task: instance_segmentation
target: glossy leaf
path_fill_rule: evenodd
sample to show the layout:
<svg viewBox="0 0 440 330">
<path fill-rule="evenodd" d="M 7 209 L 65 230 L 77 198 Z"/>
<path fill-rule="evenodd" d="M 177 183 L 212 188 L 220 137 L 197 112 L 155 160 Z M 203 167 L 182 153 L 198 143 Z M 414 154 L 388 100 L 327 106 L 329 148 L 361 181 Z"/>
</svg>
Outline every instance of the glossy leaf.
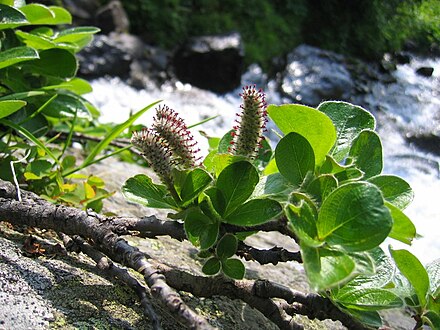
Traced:
<svg viewBox="0 0 440 330">
<path fill-rule="evenodd" d="M 135 176 L 128 179 L 124 184 L 122 188 L 122 193 L 126 199 L 140 204 L 149 207 L 158 208 L 173 209 L 177 206 L 173 203 L 172 199 L 167 196 L 168 192 L 165 186 L 156 184 L 152 182 L 151 178 L 143 174 L 140 174 Z"/>
<path fill-rule="evenodd" d="M 29 47 L 40 50 L 43 50 L 57 47 L 57 45 L 49 38 L 45 36 L 41 36 L 36 34 L 25 32 L 20 30 L 16 30 L 15 33 L 23 43 L 24 43 Z"/>
<path fill-rule="evenodd" d="M 440 329 L 440 313 L 439 313 L 432 311 L 427 311 L 422 317 L 423 322 L 431 327 L 431 329 Z"/>
<path fill-rule="evenodd" d="M 70 13 L 65 9 L 61 7 L 57 6 L 49 6 L 48 8 L 51 10 L 54 16 L 52 19 L 45 20 L 45 24 L 57 25 L 64 24 L 71 24 L 72 22 L 72 17 Z"/>
<path fill-rule="evenodd" d="M 292 104 L 279 105 L 281 106 L 269 105 L 267 110 L 270 117 L 284 134 L 295 132 L 307 139 L 313 150 L 317 165 L 320 165 L 324 161 L 327 154 L 333 146 L 336 140 L 336 130 L 330 118 L 321 112 L 313 108 L 302 105 Z"/>
<path fill-rule="evenodd" d="M 364 109 L 346 102 L 330 101 L 321 103 L 318 107 L 318 109 L 327 115 L 332 121 L 336 129 L 337 134 L 336 143 L 330 154 L 335 158 L 337 162 L 342 161 L 348 154 L 351 145 L 354 140 L 362 130 L 367 129 L 375 130 L 375 120 L 374 116 Z"/>
<path fill-rule="evenodd" d="M 306 138 L 295 132 L 291 132 L 280 140 L 275 150 L 275 156 L 277 168 L 282 175 L 290 181 L 290 183 L 296 186 L 300 186 L 308 173 L 314 171 L 315 163 L 315 156 L 312 147 Z"/>
<path fill-rule="evenodd" d="M 350 291 L 334 299 L 337 302 L 342 304 L 346 307 L 350 308 L 355 308 L 365 310 L 377 310 L 382 309 L 397 308 L 402 306 L 403 302 L 401 298 L 394 293 L 390 291 L 385 289 L 375 288 L 361 288 L 359 289 Z"/>
<path fill-rule="evenodd" d="M 26 65 L 29 69 L 36 73 L 52 76 L 60 78 L 71 78 L 75 76 L 77 70 L 78 64 L 76 59 L 74 55 L 70 52 L 64 49 L 53 48 L 53 49 L 44 50 L 39 53 L 40 59 L 32 61 L 27 62 Z"/>
<path fill-rule="evenodd" d="M 89 82 L 83 79 L 79 78 L 74 78 L 67 81 L 64 81 L 57 85 L 53 85 L 42 87 L 41 90 L 58 90 L 56 89 L 66 90 L 77 94 L 80 95 L 92 92 L 93 90 Z"/>
<path fill-rule="evenodd" d="M 233 279 L 237 279 L 238 280 L 243 279 L 245 272 L 245 267 L 243 263 L 238 259 L 228 259 L 224 261 L 222 261 L 222 269 L 224 273 L 224 274 Z"/>
<path fill-rule="evenodd" d="M 196 168 L 188 173 L 183 184 L 181 191 L 181 197 L 183 205 L 185 205 L 190 202 L 195 198 L 211 183 L 212 179 L 210 175 L 207 172 L 200 168 Z"/>
<path fill-rule="evenodd" d="M 38 52 L 34 49 L 29 47 L 21 46 L 22 47 L 17 47 L 5 50 L 0 52 L 0 69 L 22 62 L 27 61 L 34 60 L 39 58 Z"/>
<path fill-rule="evenodd" d="M 429 279 L 427 272 L 423 266 L 417 258 L 407 250 L 393 250 L 391 247 L 390 250 L 391 254 L 396 264 L 400 271 L 408 280 L 414 289 L 418 298 L 419 302 L 422 307 L 426 304 L 427 300 L 426 299 L 430 284 Z"/>
<path fill-rule="evenodd" d="M 226 203 L 225 198 L 223 194 L 219 189 L 215 187 L 211 187 L 205 191 L 206 195 L 210 196 L 209 197 L 210 202 L 218 215 L 224 214 Z"/>
<path fill-rule="evenodd" d="M 364 324 L 374 328 L 379 328 L 383 325 L 382 323 L 382 319 L 378 312 L 374 311 L 363 311 L 355 309 L 348 309 L 350 310 L 345 310 L 348 314 L 352 315 L 354 318 L 358 320 Z"/>
<path fill-rule="evenodd" d="M 234 224 L 240 226 L 252 226 L 264 223 L 274 218 L 281 213 L 282 209 L 281 205 L 277 201 L 270 199 L 252 199 L 236 208 L 230 213 L 225 217 L 224 221 L 227 223 Z"/>
<path fill-rule="evenodd" d="M 222 171 L 218 177 L 216 187 L 222 192 L 225 199 L 225 210 L 223 215 L 227 216 L 236 208 L 247 200 L 252 193 L 259 180 L 259 176 L 257 171 L 253 165 L 245 161 L 239 161 L 228 166 Z"/>
<path fill-rule="evenodd" d="M 391 175 L 379 175 L 369 178 L 367 181 L 372 183 L 379 187 L 382 192 L 384 199 L 400 209 L 404 209 L 413 199 L 414 193 L 412 189 L 408 183 L 403 179 L 397 176 Z"/>
<path fill-rule="evenodd" d="M 335 190 L 323 201 L 317 223 L 318 234 L 319 240 L 325 241 L 329 245 L 337 247 L 346 251 L 363 251 L 371 249 L 379 245 L 388 235 L 391 230 L 393 222 L 389 210 L 384 204 L 383 198 L 379 189 L 373 184 L 366 182 L 354 182 L 340 186 Z"/>
<path fill-rule="evenodd" d="M 0 101 L 0 118 L 4 118 L 17 111 L 23 107 L 27 104 L 27 102 L 20 100 L 2 100 L 4 101 Z"/>
<path fill-rule="evenodd" d="M 0 21 L 0 30 L 17 27 L 20 26 L 29 24 L 25 16 L 21 11 L 10 6 L 4 4 L 0 4 L 0 13 L 2 14 L 2 18 Z"/>
<path fill-rule="evenodd" d="M 383 165 L 382 145 L 379 136 L 374 131 L 370 130 L 364 130 L 356 137 L 349 151 L 349 156 L 352 157 L 354 163 L 364 174 L 363 178 L 366 179 L 370 178 L 381 173 Z"/>
<path fill-rule="evenodd" d="M 217 176 L 222 172 L 224 168 L 233 163 L 234 157 L 233 155 L 229 154 L 220 154 L 216 152 L 218 151 L 212 150 L 206 157 L 203 162 L 204 165 L 207 171 L 214 174 L 216 176 Z"/>
<path fill-rule="evenodd" d="M 219 232 L 219 223 L 205 215 L 200 210 L 196 208 L 192 208 L 185 211 L 184 226 L 185 230 L 188 236 L 196 239 L 197 240 L 192 240 L 193 244 L 200 245 L 200 248 L 203 250 L 207 249 L 213 246 L 217 240 Z"/>
<path fill-rule="evenodd" d="M 76 27 L 64 30 L 58 33 L 54 39 L 55 43 L 72 43 L 77 45 L 81 48 L 87 45 L 92 39 L 94 34 L 98 33 L 101 29 L 94 27 L 80 26 L 82 27 Z"/>
<path fill-rule="evenodd" d="M 236 253 L 238 245 L 238 241 L 236 237 L 234 235 L 230 234 L 226 234 L 218 241 L 216 249 L 216 255 L 217 255 L 219 259 L 224 260 L 231 257 Z"/>
<path fill-rule="evenodd" d="M 27 20 L 32 24 L 49 24 L 46 22 L 48 22 L 55 18 L 55 16 L 53 12 L 47 7 L 41 4 L 33 3 L 20 7 L 20 11 L 24 13 L 26 17 Z"/>
<path fill-rule="evenodd" d="M 406 244 L 411 245 L 412 241 L 417 235 L 415 226 L 409 218 L 398 208 L 392 204 L 387 202 L 386 205 L 389 209 L 391 213 L 393 220 L 393 224 L 392 229 L 389 235 L 392 238 L 400 241 Z"/>
<path fill-rule="evenodd" d="M 91 115 L 88 110 L 88 109 L 79 97 L 73 94 L 63 94 L 59 93 L 58 96 L 43 108 L 42 113 L 49 117 L 58 118 L 71 118 L 75 117 L 80 118 L 91 120 Z"/>
<path fill-rule="evenodd" d="M 267 197 L 280 201 L 285 201 L 293 190 L 293 186 L 288 182 L 286 178 L 279 173 L 273 173 L 273 174 L 262 176 L 253 193 L 252 197 L 256 198 Z"/>
<path fill-rule="evenodd" d="M 207 275 L 213 275 L 217 274 L 220 271 L 221 265 L 220 259 L 213 257 L 206 261 L 202 268 L 202 272 Z"/>
</svg>

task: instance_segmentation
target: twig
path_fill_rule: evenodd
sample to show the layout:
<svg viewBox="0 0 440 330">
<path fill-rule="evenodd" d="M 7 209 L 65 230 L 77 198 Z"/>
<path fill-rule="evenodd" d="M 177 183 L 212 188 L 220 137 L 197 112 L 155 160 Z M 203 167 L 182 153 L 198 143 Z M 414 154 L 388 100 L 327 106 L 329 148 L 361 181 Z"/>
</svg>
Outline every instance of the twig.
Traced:
<svg viewBox="0 0 440 330">
<path fill-rule="evenodd" d="M 271 263 L 276 266 L 279 262 L 295 261 L 301 263 L 302 263 L 302 258 L 300 252 L 292 252 L 280 247 L 276 246 L 270 249 L 261 250 L 248 245 L 246 243 L 240 242 L 238 246 L 237 255 L 247 260 L 254 260 L 262 265 Z"/>
<path fill-rule="evenodd" d="M 27 191 L 22 191 L 23 197 L 22 203 L 15 200 L 16 189 L 11 183 L 0 180 L 0 220 L 4 220 L 14 224 L 50 229 L 70 235 L 79 235 L 93 240 L 100 251 L 104 253 L 112 259 L 137 271 L 143 275 L 154 297 L 159 300 L 169 308 L 175 318 L 191 329 L 210 329 L 214 328 L 203 318 L 185 304 L 178 293 L 167 284 L 163 275 L 157 273 L 156 269 L 149 263 L 144 254 L 111 231 L 105 223 L 105 217 L 98 214 L 89 214 L 75 208 L 52 204 Z"/>
</svg>

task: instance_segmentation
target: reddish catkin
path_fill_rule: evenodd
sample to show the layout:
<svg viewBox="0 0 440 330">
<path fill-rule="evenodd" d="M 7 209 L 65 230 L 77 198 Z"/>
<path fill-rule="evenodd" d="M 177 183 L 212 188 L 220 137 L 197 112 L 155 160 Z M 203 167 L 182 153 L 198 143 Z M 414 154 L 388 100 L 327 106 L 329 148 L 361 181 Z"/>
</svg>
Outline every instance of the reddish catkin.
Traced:
<svg viewBox="0 0 440 330">
<path fill-rule="evenodd" d="M 145 128 L 140 131 L 134 131 L 132 135 L 131 142 L 142 154 L 156 174 L 158 175 L 162 182 L 167 183 L 171 181 L 171 175 L 174 162 L 171 157 L 171 152 L 168 147 L 158 135 L 150 129 Z"/>
<path fill-rule="evenodd" d="M 156 109 L 156 116 L 154 117 L 153 128 L 168 146 L 171 151 L 176 164 L 180 165 L 185 168 L 190 168 L 195 166 L 197 160 L 196 153 L 200 150 L 195 148 L 197 144 L 182 118 L 180 118 L 176 112 L 167 106 L 162 106 Z"/>
<path fill-rule="evenodd" d="M 237 116 L 236 124 L 232 133 L 233 139 L 231 143 L 231 152 L 237 155 L 242 155 L 253 159 L 257 154 L 263 139 L 263 133 L 266 127 L 267 117 L 265 95 L 261 89 L 257 90 L 255 85 L 252 86 L 245 86 L 242 93 L 240 95 L 242 99 L 242 103 L 240 107 L 242 111 Z"/>
</svg>

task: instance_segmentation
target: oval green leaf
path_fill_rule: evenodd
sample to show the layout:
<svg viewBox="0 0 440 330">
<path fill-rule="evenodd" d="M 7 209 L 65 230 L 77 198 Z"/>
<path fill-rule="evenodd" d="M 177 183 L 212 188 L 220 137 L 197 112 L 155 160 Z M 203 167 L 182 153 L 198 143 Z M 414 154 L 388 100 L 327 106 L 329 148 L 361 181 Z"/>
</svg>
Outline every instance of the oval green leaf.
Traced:
<svg viewBox="0 0 440 330">
<path fill-rule="evenodd" d="M 318 235 L 319 239 L 332 246 L 337 247 L 346 251 L 363 251 L 371 249 L 379 245 L 387 237 L 391 230 L 393 222 L 390 212 L 384 204 L 384 200 L 380 191 L 375 185 L 367 182 L 353 182 L 341 186 L 335 190 L 323 201 L 317 222 Z"/>
<path fill-rule="evenodd" d="M 0 69 L 22 62 L 27 61 L 34 60 L 39 58 L 38 52 L 33 48 L 22 46 L 24 47 L 17 47 L 6 50 L 0 52 Z"/>
<path fill-rule="evenodd" d="M 238 241 L 235 235 L 230 234 L 226 234 L 221 238 L 217 244 L 216 251 L 217 257 L 222 260 L 223 260 L 227 259 L 231 257 L 236 253 L 238 245 Z"/>
<path fill-rule="evenodd" d="M 167 196 L 168 193 L 166 187 L 162 185 L 154 184 L 151 179 L 151 178 L 142 174 L 140 174 L 135 176 L 128 179 L 124 184 L 122 188 L 122 192 L 125 198 L 131 201 L 148 207 L 158 208 L 173 209 L 177 207 L 172 201 L 172 199 Z"/>
<path fill-rule="evenodd" d="M 226 216 L 224 220 L 227 223 L 234 224 L 240 226 L 252 226 L 261 224 L 266 222 L 274 218 L 281 213 L 282 209 L 281 205 L 277 201 L 270 199 L 253 199 L 239 206 Z"/>
<path fill-rule="evenodd" d="M 56 98 L 46 105 L 41 112 L 47 116 L 57 118 L 71 118 L 75 117 L 75 112 L 77 118 L 90 119 L 92 118 L 86 105 L 83 103 L 81 98 L 73 94 L 58 94 Z"/>
<path fill-rule="evenodd" d="M 52 76 L 60 78 L 71 78 L 75 76 L 77 70 L 78 64 L 75 56 L 69 51 L 64 49 L 55 48 L 53 49 L 44 50 L 40 52 L 40 59 L 32 61 L 27 62 L 26 64 L 33 72 L 38 73 L 45 75 Z"/>
<path fill-rule="evenodd" d="M 403 179 L 397 176 L 391 175 L 379 175 L 369 178 L 367 181 L 372 183 L 379 187 L 382 192 L 384 199 L 400 209 L 404 209 L 412 201 L 414 197 L 414 193 L 410 185 Z"/>
<path fill-rule="evenodd" d="M 412 254 L 406 250 L 393 250 L 390 246 L 390 251 L 393 258 L 397 266 L 400 271 L 408 280 L 414 289 L 418 298 L 421 307 L 423 308 L 426 304 L 427 300 L 426 300 L 428 291 L 430 286 L 429 277 L 426 270 L 418 259 Z"/>
<path fill-rule="evenodd" d="M 32 24 L 49 24 L 46 22 L 50 22 L 55 16 L 53 12 L 47 7 L 41 4 L 33 3 L 20 7 L 20 11 L 24 13 L 26 17 L 27 20 Z"/>
<path fill-rule="evenodd" d="M 185 205 L 190 202 L 195 198 L 211 183 L 212 179 L 210 175 L 207 172 L 200 168 L 196 168 L 188 173 L 186 177 L 183 185 L 181 191 L 181 197 L 183 205 Z"/>
<path fill-rule="evenodd" d="M 225 210 L 223 215 L 227 216 L 230 213 L 236 208 L 247 200 L 252 193 L 259 180 L 258 172 L 252 164 L 246 161 L 240 161 L 227 166 L 219 175 L 216 186 L 223 194 L 225 201 Z"/>
<path fill-rule="evenodd" d="M 337 180 L 333 175 L 329 174 L 325 174 L 317 177 L 313 180 L 310 183 L 306 188 L 306 191 L 319 203 L 321 203 L 333 190 L 337 188 L 338 184 Z"/>
<path fill-rule="evenodd" d="M 0 22 L 0 30 L 11 28 L 13 28 L 24 25 L 28 25 L 29 23 L 25 16 L 21 11 L 14 8 L 10 6 L 4 4 L 0 4 L 0 12 L 2 16 Z"/>
<path fill-rule="evenodd" d="M 367 179 L 379 174 L 382 172 L 383 164 L 382 145 L 379 137 L 377 133 L 371 130 L 364 130 L 356 137 L 349 151 L 349 156 L 353 158 L 353 161 L 357 168 L 364 172 L 363 178 Z"/>
<path fill-rule="evenodd" d="M 23 107 L 27 104 L 27 102 L 20 100 L 3 100 L 5 101 L 0 101 L 0 118 L 4 118 L 17 111 Z"/>
<path fill-rule="evenodd" d="M 336 101 L 328 101 L 321 103 L 318 107 L 318 109 L 327 115 L 332 121 L 336 128 L 337 134 L 336 144 L 331 152 L 331 154 L 335 159 L 338 162 L 342 161 L 347 155 L 353 141 L 359 134 L 362 130 L 367 129 L 375 130 L 375 117 L 362 107 L 353 105 L 349 103 Z"/>
<path fill-rule="evenodd" d="M 243 263 L 238 259 L 228 259 L 222 262 L 222 269 L 225 275 L 233 279 L 235 279 L 239 280 L 243 279 L 245 272 L 245 267 Z"/>
<path fill-rule="evenodd" d="M 309 171 L 313 173 L 315 165 L 315 157 L 313 149 L 308 140 L 300 134 L 293 132 L 291 132 L 280 140 L 275 150 L 275 158 L 277 167 L 280 173 L 286 178 L 295 186 L 300 186 Z"/>
<path fill-rule="evenodd" d="M 319 165 L 324 161 L 327 154 L 333 146 L 336 140 L 336 130 L 330 118 L 322 112 L 308 106 L 293 104 L 286 104 L 278 106 L 274 105 L 269 105 L 267 110 L 270 117 L 284 134 L 295 132 L 305 137 L 313 149 L 316 160 L 316 164 Z"/>
<path fill-rule="evenodd" d="M 386 203 L 386 205 L 389 209 L 391 213 L 393 220 L 393 224 L 392 229 L 389 235 L 392 238 L 400 241 L 406 244 L 411 245 L 412 241 L 417 235 L 415 226 L 411 220 L 397 207 L 390 203 Z"/>
<path fill-rule="evenodd" d="M 202 272 L 207 275 L 213 275 L 217 274 L 220 270 L 221 266 L 220 260 L 218 258 L 212 257 L 206 261 L 202 268 Z"/>
</svg>

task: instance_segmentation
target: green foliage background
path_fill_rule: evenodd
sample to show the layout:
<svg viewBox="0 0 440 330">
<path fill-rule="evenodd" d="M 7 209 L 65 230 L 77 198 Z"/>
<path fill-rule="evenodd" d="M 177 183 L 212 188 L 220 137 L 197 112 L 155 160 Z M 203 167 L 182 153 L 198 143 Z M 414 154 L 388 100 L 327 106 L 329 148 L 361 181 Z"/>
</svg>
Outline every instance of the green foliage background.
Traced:
<svg viewBox="0 0 440 330">
<path fill-rule="evenodd" d="M 142 0 L 121 0 L 131 20 L 131 32 L 143 36 L 149 41 L 169 49 L 176 46 L 189 36 L 223 33 L 231 31 L 239 31 L 244 39 L 246 51 L 246 60 L 248 64 L 256 62 L 267 66 L 273 57 L 283 55 L 302 42 L 341 53 L 369 59 L 380 58 L 385 51 L 390 52 L 401 49 L 406 40 L 412 40 L 425 50 L 440 40 L 440 2 L 436 0 L 314 0 L 276 0 L 272 1 L 262 0 L 237 1 L 231 0 L 164 0 L 160 1 Z"/>
</svg>

